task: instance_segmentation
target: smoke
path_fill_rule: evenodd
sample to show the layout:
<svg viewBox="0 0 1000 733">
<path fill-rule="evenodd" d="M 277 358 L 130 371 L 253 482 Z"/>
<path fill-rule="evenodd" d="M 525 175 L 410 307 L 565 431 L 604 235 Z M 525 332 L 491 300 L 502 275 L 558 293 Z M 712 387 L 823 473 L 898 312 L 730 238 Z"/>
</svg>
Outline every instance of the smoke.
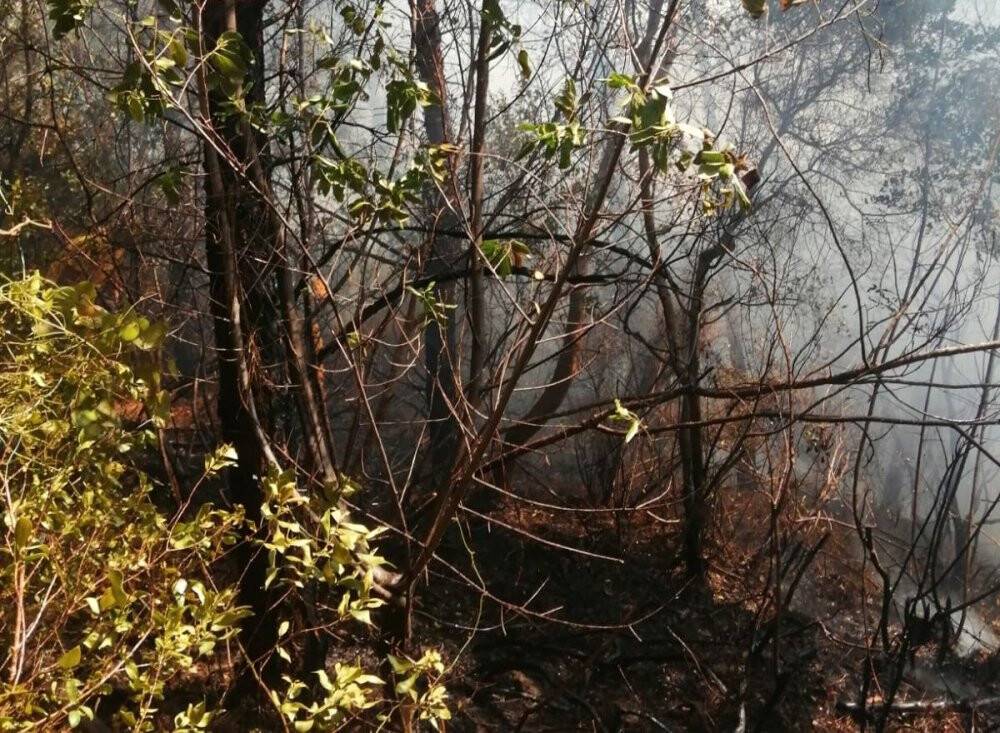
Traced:
<svg viewBox="0 0 1000 733">
<path fill-rule="evenodd" d="M 997 260 L 997 154 L 1000 131 L 1000 60 L 1000 8 L 975 0 L 928 2 L 881 3 L 877 14 L 865 18 L 864 30 L 831 27 L 821 36 L 796 48 L 791 57 L 742 77 L 749 86 L 736 118 L 742 137 L 756 141 L 764 156 L 765 191 L 774 194 L 753 217 L 771 221 L 745 229 L 742 257 L 757 264 L 740 272 L 740 282 L 729 294 L 748 303 L 768 277 L 776 284 L 770 312 L 747 305 L 739 316 L 745 331 L 757 335 L 744 345 L 763 373 L 774 364 L 775 341 L 793 355 L 794 377 L 874 363 L 920 351 L 978 344 L 1000 337 L 1000 271 Z M 881 531 L 907 549 L 892 554 L 900 604 L 908 597 L 927 598 L 938 607 L 958 605 L 988 584 L 1000 562 L 1000 487 L 998 475 L 1000 365 L 992 352 L 981 351 L 922 362 L 881 381 L 832 390 L 816 399 L 828 411 L 871 417 L 854 447 L 861 453 L 863 497 Z M 971 608 L 953 615 L 958 653 L 996 647 L 997 640 L 981 616 Z M 777 21 L 758 53 L 801 31 L 794 21 Z"/>
</svg>

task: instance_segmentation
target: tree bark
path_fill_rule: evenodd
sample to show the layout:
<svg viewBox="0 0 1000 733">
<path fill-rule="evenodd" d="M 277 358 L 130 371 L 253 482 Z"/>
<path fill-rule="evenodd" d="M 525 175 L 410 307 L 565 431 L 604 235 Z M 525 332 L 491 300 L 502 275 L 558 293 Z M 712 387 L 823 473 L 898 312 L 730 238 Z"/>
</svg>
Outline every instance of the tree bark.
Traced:
<svg viewBox="0 0 1000 733">
<path fill-rule="evenodd" d="M 566 329 L 561 344 L 561 350 L 549 380 L 525 415 L 515 425 L 504 432 L 504 441 L 516 448 L 525 444 L 543 428 L 551 415 L 557 412 L 567 397 L 574 378 L 578 371 L 584 342 L 586 291 L 584 287 L 577 286 L 570 290 L 567 310 Z M 652 61 L 652 51 L 657 29 L 660 25 L 664 0 L 654 0 L 650 5 L 643 37 L 637 50 L 638 57 L 645 68 L 640 70 L 647 73 Z M 586 258 L 577 258 L 571 277 L 584 277 L 588 274 Z M 504 466 L 502 470 L 505 477 L 509 467 Z M 602 168 L 598 175 L 605 175 L 606 171 Z M 592 202 L 587 202 L 587 208 L 592 207 Z"/>
<path fill-rule="evenodd" d="M 490 77 L 489 56 L 493 29 L 484 7 L 480 12 L 480 27 L 477 48 L 473 131 L 469 166 L 471 219 L 470 224 L 471 242 L 469 250 L 470 272 L 467 303 L 471 336 L 471 349 L 466 397 L 472 407 L 478 405 L 482 395 L 486 349 L 484 341 L 486 333 L 485 315 L 484 266 L 482 255 L 484 220 L 484 164 L 488 93 Z"/>
<path fill-rule="evenodd" d="M 441 319 L 428 319 L 425 329 L 425 356 L 429 427 L 429 462 L 431 475 L 447 475 L 454 463 L 458 437 L 456 416 L 458 392 L 454 362 L 457 356 L 457 329 L 453 309 L 445 308 Z M 428 144 L 436 147 L 450 142 L 450 127 L 441 46 L 440 23 L 435 0 L 417 0 L 411 3 L 412 40 L 415 66 L 421 79 L 437 97 L 435 103 L 424 109 L 424 126 Z M 456 231 L 458 223 L 453 161 L 449 161 L 449 172 L 442 191 L 430 184 L 426 195 L 430 216 L 425 273 L 432 278 L 459 268 L 465 255 L 457 237 L 441 233 Z M 438 302 L 455 305 L 455 282 L 446 279 L 436 283 L 433 295 Z"/>
<path fill-rule="evenodd" d="M 240 176 L 207 139 L 204 145 L 204 165 L 206 173 L 206 259 L 209 272 L 210 307 L 218 359 L 218 389 L 217 406 L 223 439 L 234 446 L 238 457 L 236 465 L 229 469 L 228 482 L 231 499 L 243 507 L 247 518 L 259 526 L 264 495 L 260 478 L 275 460 L 256 404 L 261 397 L 250 365 L 260 346 L 260 323 L 265 307 L 264 279 L 247 278 L 246 260 L 259 242 L 252 227 L 254 208 L 243 195 Z M 239 600 L 254 613 L 243 622 L 242 642 L 251 663 L 261 663 L 265 682 L 278 682 L 278 670 L 268 662 L 277 637 L 277 619 L 273 603 L 264 588 L 268 560 L 251 537 L 245 538 L 239 549 L 245 570 L 239 581 Z M 263 3 L 236 3 L 232 0 L 217 0 L 206 5 L 203 17 L 198 17 L 202 57 L 212 49 L 223 32 L 236 30 L 251 46 L 259 49 Z M 199 101 L 204 123 L 210 126 L 236 159 L 246 158 L 247 144 L 237 120 L 226 112 L 226 99 L 209 88 L 205 68 L 199 68 Z M 262 86 L 253 85 L 259 94 Z"/>
</svg>

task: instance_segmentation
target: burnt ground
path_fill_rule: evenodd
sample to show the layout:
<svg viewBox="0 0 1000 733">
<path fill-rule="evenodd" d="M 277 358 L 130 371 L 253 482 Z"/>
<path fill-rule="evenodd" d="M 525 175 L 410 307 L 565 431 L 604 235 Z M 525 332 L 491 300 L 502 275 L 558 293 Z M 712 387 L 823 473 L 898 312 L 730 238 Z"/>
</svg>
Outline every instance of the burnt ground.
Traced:
<svg viewBox="0 0 1000 733">
<path fill-rule="evenodd" d="M 861 595 L 874 602 L 874 588 L 862 587 L 846 530 L 827 523 L 822 530 L 832 536 L 804 575 L 791 604 L 776 623 L 773 612 L 759 613 L 763 578 L 755 566 L 753 548 L 741 547 L 736 526 L 715 534 L 708 587 L 697 588 L 686 580 L 677 558 L 677 525 L 635 514 L 619 524 L 609 513 L 574 513 L 507 504 L 484 516 L 467 516 L 460 531 L 453 531 L 425 588 L 415 618 L 415 644 L 441 647 L 453 665 L 448 678 L 455 716 L 452 731 L 740 731 L 858 730 L 858 721 L 837 712 L 837 703 L 855 701 L 865 663 L 865 628 L 857 611 Z M 984 710 L 975 715 L 951 713 L 894 716 L 887 727 L 893 730 L 987 730 L 998 724 Z M 932 667 L 984 695 L 993 689 L 993 662 L 942 660 Z M 926 675 L 908 671 L 896 700 L 919 700 L 929 695 Z M 745 509 L 735 522 L 754 521 Z M 544 535 L 547 545 L 529 535 Z"/>
<path fill-rule="evenodd" d="M 477 512 L 466 512 L 450 532 L 421 588 L 413 619 L 412 653 L 429 646 L 441 650 L 450 667 L 445 678 L 454 719 L 447 726 L 454 731 L 854 731 L 860 722 L 838 711 L 838 703 L 856 702 L 866 660 L 878 667 L 878 654 L 867 656 L 863 641 L 870 636 L 859 609 L 877 605 L 877 587 L 860 562 L 852 528 L 803 506 L 789 512 L 794 522 L 784 533 L 787 552 L 812 547 L 825 535 L 827 540 L 805 571 L 790 602 L 776 618 L 773 607 L 763 603 L 768 574 L 766 510 L 754 491 L 722 494 L 715 509 L 708 556 L 712 557 L 707 583 L 698 587 L 685 577 L 679 558 L 680 520 L 669 505 L 650 511 L 598 511 L 582 501 L 576 510 L 558 510 L 511 498 Z M 1000 693 L 1000 659 L 959 660 L 924 648 L 906 673 L 896 701 L 946 700 L 950 689 L 977 699 Z M 270 730 L 265 711 L 216 697 L 227 688 L 232 665 L 221 662 L 193 671 L 187 689 L 178 689 L 162 710 L 168 717 L 193 700 L 224 704 L 231 709 L 214 727 L 219 730 Z M 1000 730 L 997 708 L 973 711 L 893 715 L 886 729 L 938 731 Z M 330 654 L 334 659 L 362 659 L 369 668 L 377 664 L 372 638 L 355 628 Z M 997 608 L 980 610 L 997 628 Z M 207 485 L 202 498 L 223 499 Z M 194 450 L 188 464 L 200 466 L 200 451 Z"/>
</svg>

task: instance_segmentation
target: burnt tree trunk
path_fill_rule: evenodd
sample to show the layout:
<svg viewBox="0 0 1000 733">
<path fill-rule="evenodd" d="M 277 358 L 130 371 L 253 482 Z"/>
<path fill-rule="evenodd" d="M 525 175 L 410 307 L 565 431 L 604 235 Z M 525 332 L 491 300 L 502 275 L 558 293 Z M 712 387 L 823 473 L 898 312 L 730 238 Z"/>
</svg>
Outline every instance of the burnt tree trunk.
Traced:
<svg viewBox="0 0 1000 733">
<path fill-rule="evenodd" d="M 457 449 L 458 434 L 456 417 L 458 390 L 455 366 L 458 346 L 456 319 L 452 308 L 444 308 L 440 318 L 428 318 L 425 329 L 425 352 L 429 429 L 429 476 L 448 476 L 453 466 Z M 459 239 L 450 234 L 458 229 L 458 207 L 453 162 L 448 163 L 448 174 L 440 189 L 429 183 L 426 194 L 429 214 L 425 275 L 433 279 L 440 278 L 434 286 L 434 297 L 438 302 L 453 306 L 456 298 L 455 281 L 443 275 L 462 267 L 466 254 Z M 435 102 L 424 110 L 424 126 L 428 144 L 434 147 L 450 143 L 450 128 L 441 44 L 440 22 L 435 0 L 421 0 L 412 5 L 412 40 L 415 66 L 421 79 L 435 93 Z"/>
<path fill-rule="evenodd" d="M 238 462 L 227 471 L 230 499 L 242 506 L 248 519 L 259 526 L 264 495 L 261 479 L 273 459 L 267 436 L 266 412 L 258 412 L 258 404 L 266 405 L 269 400 L 259 378 L 264 349 L 273 349 L 273 342 L 265 327 L 273 280 L 254 263 L 269 262 L 269 242 L 259 201 L 247 195 L 242 175 L 230 163 L 247 159 L 252 148 L 238 119 L 228 112 L 228 98 L 217 88 L 210 87 L 202 69 L 199 87 L 201 112 L 227 154 L 221 156 L 211 141 L 204 144 L 204 166 L 206 174 L 205 218 L 206 223 L 205 246 L 217 362 L 218 390 L 217 407 L 222 437 L 236 448 Z M 278 635 L 275 605 L 264 587 L 268 559 L 249 535 L 239 547 L 242 574 L 239 583 L 239 601 L 253 611 L 243 624 L 241 640 L 251 663 L 259 665 L 265 682 L 277 682 L 278 670 L 269 660 Z M 253 73 L 262 80 L 262 27 L 264 2 L 215 1 L 208 3 L 199 21 L 204 55 L 214 48 L 221 34 L 237 30 L 255 53 Z M 263 83 L 252 83 L 250 95 L 263 95 Z"/>
</svg>

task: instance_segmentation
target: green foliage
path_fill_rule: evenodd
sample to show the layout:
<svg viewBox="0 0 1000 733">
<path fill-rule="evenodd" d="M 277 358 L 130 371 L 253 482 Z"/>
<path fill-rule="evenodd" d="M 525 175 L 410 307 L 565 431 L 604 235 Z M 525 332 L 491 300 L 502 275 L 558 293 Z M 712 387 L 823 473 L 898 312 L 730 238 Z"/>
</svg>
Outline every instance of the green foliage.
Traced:
<svg viewBox="0 0 1000 733">
<path fill-rule="evenodd" d="M 411 117 L 418 107 L 426 107 L 436 102 L 434 96 L 426 84 L 416 79 L 404 77 L 392 80 L 386 86 L 387 120 L 387 128 L 389 132 L 395 134 L 401 131 L 404 123 Z"/>
<path fill-rule="evenodd" d="M 737 202 L 744 211 L 750 208 L 751 202 L 741 176 L 750 167 L 745 157 L 739 155 L 732 149 L 728 147 L 717 149 L 711 136 L 702 132 L 702 148 L 695 153 L 685 149 L 674 163 L 680 171 L 687 172 L 694 167 L 701 192 L 703 213 L 710 215 L 731 207 Z"/>
<path fill-rule="evenodd" d="M 365 191 L 367 180 L 367 170 L 357 159 L 347 158 L 340 160 L 334 160 L 317 154 L 313 159 L 313 172 L 316 185 L 322 195 L 333 195 L 337 201 L 343 201 L 347 192 L 350 191 L 360 195 Z"/>
<path fill-rule="evenodd" d="M 608 80 L 608 84 L 612 89 L 623 90 L 628 94 L 625 104 L 627 116 L 615 119 L 630 131 L 630 141 L 633 149 L 647 149 L 655 167 L 662 172 L 667 169 L 671 155 L 677 142 L 683 134 L 682 127 L 676 124 L 671 106 L 672 92 L 668 84 L 662 83 L 655 85 L 647 91 L 641 88 L 634 79 L 626 75 L 615 73 Z"/>
<path fill-rule="evenodd" d="M 373 72 L 387 62 L 393 76 L 386 84 L 386 127 L 391 134 L 400 134 L 418 108 L 425 108 L 438 102 L 429 87 L 414 76 L 411 67 L 380 37 L 369 61 L 356 58 L 344 60 L 329 56 L 319 62 L 320 67 L 330 69 L 331 77 L 330 91 L 326 94 L 317 94 L 299 102 L 297 109 L 298 122 L 289 119 L 290 124 L 304 124 L 314 149 L 312 158 L 313 178 L 318 191 L 324 195 L 333 195 L 338 202 L 346 202 L 348 213 L 356 224 L 404 225 L 409 217 L 408 206 L 420 199 L 428 180 L 442 180 L 445 161 L 454 151 L 443 146 L 428 148 L 418 152 L 404 174 L 394 179 L 376 168 L 368 169 L 356 158 L 345 153 L 337 138 L 339 127 L 345 116 L 359 100 L 366 98 L 365 88 Z"/>
<path fill-rule="evenodd" d="M 626 444 L 632 441 L 642 428 L 641 418 L 632 411 L 628 409 L 616 398 L 615 401 L 615 412 L 609 417 L 613 421 L 624 423 L 628 426 L 624 440 Z"/>
<path fill-rule="evenodd" d="M 167 407 L 154 357 L 164 335 L 163 327 L 133 313 L 111 313 L 96 305 L 93 286 L 57 287 L 36 276 L 0 286 L 0 323 L 7 338 L 0 353 L 0 434 L 3 529 L 0 552 L 0 644 L 7 650 L 0 694 L 0 730 L 76 727 L 100 714 L 100 697 L 114 691 L 126 699 L 115 715 L 115 724 L 126 730 L 153 730 L 163 722 L 154 717 L 170 688 L 200 660 L 211 659 L 235 634 L 248 611 L 235 603 L 235 588 L 215 588 L 206 571 L 250 530 L 242 514 L 203 505 L 190 519 L 166 519 L 150 501 L 151 480 L 129 460 L 154 440 L 150 427 L 165 420 Z M 331 598 L 332 621 L 371 624 L 371 611 L 382 603 L 371 594 L 374 571 L 386 563 L 370 545 L 379 533 L 351 520 L 339 501 L 357 488 L 346 476 L 326 493 L 308 498 L 298 490 L 293 472 L 273 470 L 264 478 L 263 532 L 253 533 L 269 556 L 267 583 L 294 593 L 307 589 Z M 322 695 L 310 694 L 305 682 L 287 676 L 284 689 L 271 691 L 275 706 L 296 730 L 333 730 L 357 713 L 388 703 L 381 694 L 382 682 L 358 665 L 336 664 L 332 671 L 315 670 Z M 397 693 L 412 702 L 430 724 L 448 717 L 439 656 L 425 657 L 407 675 L 414 678 Z M 216 713 L 200 702 L 173 717 L 175 731 L 206 731 Z M 205 458 L 206 477 L 235 465 L 236 453 L 225 444 Z M 291 630 L 287 621 L 280 626 L 277 653 L 290 662 Z M 126 425 L 120 414 L 144 409 L 146 422 Z"/>
<path fill-rule="evenodd" d="M 339 500 L 357 488 L 344 476 L 328 495 L 308 498 L 299 491 L 292 471 L 271 471 L 264 481 L 268 498 L 261 510 L 265 529 L 262 545 L 267 551 L 269 563 L 266 585 L 278 584 L 292 594 L 310 587 L 317 596 L 339 598 L 332 610 L 334 622 L 355 622 L 371 625 L 371 612 L 384 603 L 371 594 L 374 570 L 387 564 L 370 546 L 380 532 L 351 521 Z M 294 731 L 326 731 L 338 729 L 359 713 L 386 704 L 382 696 L 383 680 L 367 671 L 357 662 L 353 664 L 335 663 L 332 671 L 314 670 L 321 692 L 312 694 L 306 681 L 285 675 L 283 689 L 270 691 L 272 702 Z M 446 690 L 440 681 L 446 669 L 437 651 L 429 651 L 417 662 L 389 656 L 395 675 L 405 677 L 394 687 L 398 697 L 416 709 L 420 719 L 437 728 L 440 721 L 450 718 Z M 277 654 L 291 663 L 291 625 L 285 620 L 278 629 Z"/>
<path fill-rule="evenodd" d="M 402 225 L 409 219 L 408 207 L 419 199 L 427 182 L 439 176 L 439 150 L 433 149 L 416 159 L 404 174 L 395 179 L 390 179 L 377 170 L 368 170 L 357 159 L 345 157 L 337 161 L 321 155 L 314 156 L 312 163 L 315 184 L 320 194 L 331 195 L 339 202 L 347 201 L 347 210 L 355 224 L 362 225 L 374 222 L 387 225 Z"/>
<path fill-rule="evenodd" d="M 713 137 L 701 129 L 677 122 L 671 105 L 672 91 L 667 81 L 659 81 L 645 89 L 635 77 L 615 72 L 608 77 L 607 84 L 612 89 L 624 93 L 624 114 L 611 119 L 614 135 L 627 132 L 632 151 L 646 151 L 657 173 L 667 174 L 676 169 L 684 173 L 688 172 L 693 163 L 697 166 L 696 179 L 701 198 L 701 209 L 704 214 L 710 215 L 739 203 L 742 208 L 749 208 L 750 201 L 739 174 L 748 168 L 746 160 L 728 148 L 716 149 Z M 554 101 L 556 109 L 565 122 L 523 123 L 518 129 L 531 134 L 515 158 L 519 159 L 538 149 L 546 160 L 557 158 L 559 169 L 566 170 L 571 167 L 573 151 L 585 144 L 586 137 L 579 121 L 580 107 L 586 97 L 579 98 L 573 79 L 567 79 L 561 91 Z M 686 139 L 696 139 L 702 148 L 696 153 L 686 149 L 683 144 Z"/>
<path fill-rule="evenodd" d="M 704 208 L 709 214 L 717 208 L 728 208 L 736 201 L 746 210 L 752 205 L 738 173 L 746 168 L 746 161 L 730 149 L 716 150 L 711 147 L 710 141 L 706 138 L 706 145 L 694 156 L 693 161 L 698 167 L 698 175 L 702 183 L 704 194 Z M 711 196 L 711 184 L 714 180 L 720 183 L 716 196 Z"/>
<path fill-rule="evenodd" d="M 165 418 L 166 403 L 153 354 L 164 336 L 164 328 L 132 313 L 113 314 L 96 305 L 93 286 L 57 287 L 36 276 L 0 286 L 0 324 L 6 337 L 0 356 L 0 448 L 2 452 L 3 541 L 0 547 L 0 644 L 6 651 L 0 699 L 0 730 L 73 727 L 94 716 L 97 699 L 115 689 L 127 699 L 116 716 L 119 724 L 131 730 L 151 730 L 153 715 L 167 685 L 233 635 L 244 612 L 235 605 L 233 590 L 208 587 L 202 570 L 232 544 L 241 516 L 204 507 L 193 519 L 168 521 L 150 502 L 151 480 L 129 460 L 153 438 L 145 426 L 125 425 L 120 414 L 144 407 L 147 426 Z"/>
<path fill-rule="evenodd" d="M 575 83 L 572 78 L 567 78 L 564 83 L 563 89 L 557 97 L 555 101 L 555 108 L 560 111 L 567 122 L 573 122 L 577 120 L 579 109 L 579 100 L 577 95 Z"/>
<path fill-rule="evenodd" d="M 239 33 L 235 31 L 226 31 L 219 36 L 214 47 L 208 54 L 208 61 L 216 73 L 209 76 L 210 84 L 222 90 L 226 96 L 232 97 L 238 94 L 253 62 L 253 55 L 251 50 Z"/>
<path fill-rule="evenodd" d="M 629 131 L 629 138 L 632 150 L 646 150 L 657 172 L 665 175 L 674 166 L 684 174 L 694 163 L 697 167 L 697 179 L 701 193 L 703 213 L 708 214 L 731 207 L 736 201 L 744 210 L 750 207 L 750 199 L 738 174 L 748 168 L 748 162 L 729 148 L 717 149 L 713 137 L 704 131 L 676 121 L 671 106 L 672 90 L 665 81 L 653 85 L 649 90 L 643 89 L 633 77 L 616 72 L 607 79 L 608 87 L 626 92 L 624 105 L 626 114 L 612 120 Z M 693 138 L 701 141 L 701 150 L 695 153 L 683 148 L 682 143 L 685 138 Z"/>
<path fill-rule="evenodd" d="M 316 497 L 311 501 L 298 490 L 293 471 L 273 471 L 263 480 L 267 499 L 262 508 L 263 522 L 267 532 L 262 546 L 268 551 L 269 565 L 266 586 L 276 583 L 300 589 L 314 583 L 323 585 L 340 595 L 338 614 L 343 618 L 348 616 L 367 624 L 371 622 L 370 610 L 378 605 L 378 600 L 370 596 L 373 570 L 386 562 L 372 550 L 370 543 L 380 532 L 349 521 L 347 513 L 330 500 L 340 497 Z"/>
<path fill-rule="evenodd" d="M 578 118 L 580 101 L 577 95 L 575 82 L 569 77 L 564 83 L 562 90 L 555 100 L 555 108 L 567 122 L 563 123 L 552 122 L 536 123 L 524 123 L 519 126 L 520 130 L 531 134 L 531 138 L 522 147 L 515 159 L 519 159 L 536 149 L 540 150 L 544 159 L 549 160 L 557 156 L 559 168 L 564 170 L 569 168 L 572 162 L 572 152 L 585 143 L 586 136 Z"/>
<path fill-rule="evenodd" d="M 174 725 L 173 729 L 174 733 L 196 733 L 200 731 L 208 730 L 213 718 L 212 712 L 206 710 L 206 706 L 204 702 L 196 704 L 189 704 L 185 711 L 177 714 L 174 718 Z"/>
<path fill-rule="evenodd" d="M 586 137 L 584 132 L 579 123 L 575 121 L 568 124 L 563 124 L 548 122 L 538 124 L 526 123 L 521 124 L 519 129 L 532 134 L 533 138 L 523 146 L 515 159 L 520 159 L 536 148 L 541 150 L 544 159 L 548 160 L 558 156 L 558 162 L 559 168 L 564 170 L 570 168 L 572 161 L 572 152 L 584 144 Z"/>
<path fill-rule="evenodd" d="M 481 247 L 482 253 L 488 263 L 498 276 L 503 277 L 509 276 L 515 266 L 521 266 L 524 259 L 531 257 L 531 251 L 527 245 L 518 240 L 502 240 L 492 239 L 483 241 Z"/>
<path fill-rule="evenodd" d="M 358 10 L 352 3 L 346 3 L 339 9 L 346 26 L 351 29 L 355 35 L 363 35 L 367 26 L 363 13 Z"/>
<path fill-rule="evenodd" d="M 120 81 L 109 93 L 109 100 L 136 122 L 151 121 L 162 115 L 164 111 L 174 106 L 172 90 L 184 86 L 190 55 L 187 47 L 196 45 L 196 39 L 191 31 L 182 27 L 169 31 L 160 29 L 155 18 L 151 16 L 135 23 L 136 39 L 146 43 L 141 58 L 126 65 Z M 214 74 L 212 78 L 221 78 Z"/>
<path fill-rule="evenodd" d="M 422 307 L 424 322 L 436 321 L 442 323 L 448 318 L 448 311 L 455 309 L 457 305 L 447 303 L 437 298 L 435 282 L 430 282 L 424 288 L 420 289 L 407 285 L 406 290 L 415 297 Z"/>
<path fill-rule="evenodd" d="M 185 106 L 179 95 L 190 85 L 196 68 L 204 69 L 206 86 L 226 99 L 220 104 L 228 114 L 245 115 L 256 128 L 271 135 L 292 139 L 297 132 L 309 142 L 313 183 L 320 194 L 334 196 L 357 226 L 373 224 L 401 226 L 409 219 L 409 207 L 420 198 L 428 182 L 443 180 L 448 157 L 454 154 L 454 148 L 442 146 L 419 149 L 402 175 L 393 177 L 345 152 L 338 139 L 339 128 L 359 101 L 367 99 L 366 90 L 377 70 L 385 68 L 388 80 L 385 84 L 388 131 L 399 135 L 417 109 L 439 103 L 428 86 L 416 77 L 409 60 L 395 50 L 377 11 L 371 24 L 349 3 L 341 8 L 345 20 L 355 34 L 375 30 L 375 40 L 367 57 L 327 55 L 317 60 L 317 68 L 329 72 L 327 88 L 297 101 L 291 109 L 268 112 L 247 106 L 244 97 L 246 79 L 254 60 L 250 47 L 238 32 L 224 32 L 202 58 L 197 58 L 198 36 L 194 29 L 179 24 L 177 18 L 168 19 L 168 29 L 161 28 L 159 19 L 150 16 L 133 24 L 135 38 L 144 47 L 140 58 L 126 66 L 120 80 L 109 93 L 110 101 L 136 122 L 151 122 L 162 117 L 168 109 Z M 181 170 L 174 168 L 163 172 L 156 180 L 168 203 L 178 203 L 182 186 Z M 294 31 L 312 34 L 331 49 L 337 46 L 325 31 Z"/>
<path fill-rule="evenodd" d="M 169 168 L 159 175 L 157 180 L 157 184 L 167 201 L 171 205 L 176 205 L 180 202 L 183 189 L 183 174 L 179 167 L 174 166 Z"/>
<path fill-rule="evenodd" d="M 95 0 L 48 0 L 49 16 L 54 22 L 53 35 L 57 40 L 81 26 L 86 19 L 95 4 Z"/>
<path fill-rule="evenodd" d="M 427 722 L 436 730 L 440 730 L 440 722 L 451 718 L 446 701 L 448 696 L 445 687 L 439 682 L 446 669 L 439 653 L 434 650 L 428 650 L 416 661 L 405 657 L 389 656 L 389 660 L 397 680 L 394 690 L 402 698 L 408 698 L 410 702 L 418 711 L 418 718 Z"/>
<path fill-rule="evenodd" d="M 206 50 L 204 58 L 195 59 L 193 52 L 199 45 L 197 33 L 193 29 L 176 23 L 176 19 L 168 20 L 168 29 L 161 28 L 157 17 L 149 16 L 132 25 L 137 44 L 141 44 L 142 56 L 126 66 L 119 83 L 112 88 L 108 98 L 136 122 L 150 122 L 162 116 L 167 109 L 180 106 L 175 100 L 174 93 L 180 93 L 189 82 L 194 61 L 204 68 L 208 89 L 221 94 L 228 99 L 230 113 L 247 113 L 243 99 L 245 82 L 254 60 L 252 51 L 240 34 L 234 31 L 227 31 L 221 34 L 212 48 Z"/>
<path fill-rule="evenodd" d="M 325 670 L 318 670 L 316 674 L 323 692 L 321 697 L 309 702 L 308 687 L 304 682 L 285 676 L 284 681 L 286 686 L 281 695 L 276 690 L 271 693 L 273 703 L 295 731 L 329 731 L 341 728 L 350 716 L 374 707 L 380 703 L 379 692 L 383 682 L 376 676 L 365 673 L 361 666 L 335 663 L 332 678 Z"/>
<path fill-rule="evenodd" d="M 491 61 L 499 57 L 521 41 L 522 29 L 519 24 L 512 23 L 503 10 L 498 0 L 486 0 L 483 5 L 480 21 L 488 27 L 490 43 L 488 60 Z M 531 75 L 531 69 L 527 50 L 522 47 L 518 52 L 516 59 L 523 79 L 527 80 Z"/>
</svg>

